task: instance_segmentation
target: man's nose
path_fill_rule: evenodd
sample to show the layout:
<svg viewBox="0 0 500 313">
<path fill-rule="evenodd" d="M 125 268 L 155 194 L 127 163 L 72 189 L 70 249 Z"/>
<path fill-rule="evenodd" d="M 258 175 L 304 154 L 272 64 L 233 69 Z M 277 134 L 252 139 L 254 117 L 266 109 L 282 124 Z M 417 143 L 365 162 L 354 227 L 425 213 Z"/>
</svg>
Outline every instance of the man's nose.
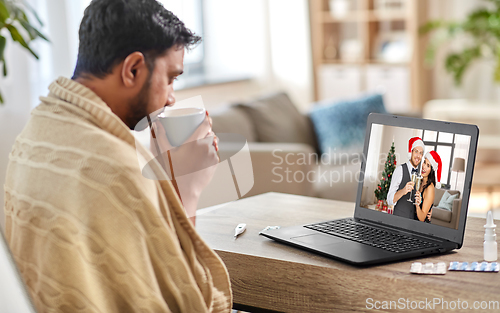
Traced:
<svg viewBox="0 0 500 313">
<path fill-rule="evenodd" d="M 173 91 L 169 93 L 167 100 L 167 105 L 170 106 L 174 104 L 176 100 L 175 97 L 174 93 Z"/>
</svg>

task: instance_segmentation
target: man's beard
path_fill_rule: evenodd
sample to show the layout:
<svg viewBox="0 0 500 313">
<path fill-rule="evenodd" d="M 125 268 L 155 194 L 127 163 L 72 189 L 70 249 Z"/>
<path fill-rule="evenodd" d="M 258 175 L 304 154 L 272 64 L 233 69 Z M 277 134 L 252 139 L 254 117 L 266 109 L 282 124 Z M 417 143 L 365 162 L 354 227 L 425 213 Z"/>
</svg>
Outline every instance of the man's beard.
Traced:
<svg viewBox="0 0 500 313">
<path fill-rule="evenodd" d="M 125 124 L 132 130 L 139 130 L 137 131 L 144 130 L 138 124 L 140 121 L 142 125 L 143 119 L 145 120 L 148 115 L 149 91 L 151 83 L 151 75 L 144 84 L 139 93 L 134 99 L 129 102 L 129 112 L 126 118 Z"/>
<path fill-rule="evenodd" d="M 417 164 L 416 159 L 415 162 L 416 163 L 415 165 L 412 158 L 411 162 L 414 167 L 418 167 L 418 165 L 420 164 L 420 160 Z"/>
</svg>

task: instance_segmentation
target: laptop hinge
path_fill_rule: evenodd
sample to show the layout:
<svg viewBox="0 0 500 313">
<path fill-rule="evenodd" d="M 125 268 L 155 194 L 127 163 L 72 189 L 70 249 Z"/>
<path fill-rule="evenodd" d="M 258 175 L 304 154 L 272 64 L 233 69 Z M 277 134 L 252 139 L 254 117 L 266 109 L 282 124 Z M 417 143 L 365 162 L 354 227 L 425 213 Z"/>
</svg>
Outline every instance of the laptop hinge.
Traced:
<svg viewBox="0 0 500 313">
<path fill-rule="evenodd" d="M 414 235 L 435 241 L 442 242 L 446 242 L 451 243 L 457 246 L 458 244 L 455 242 L 451 241 L 447 239 L 436 237 L 432 234 L 428 233 L 424 233 L 413 231 L 398 227 L 385 224 L 381 221 L 377 220 L 370 220 L 366 219 L 356 218 L 355 220 L 363 223 L 372 225 L 380 228 L 384 228 L 389 230 L 393 230 L 409 234 Z"/>
</svg>

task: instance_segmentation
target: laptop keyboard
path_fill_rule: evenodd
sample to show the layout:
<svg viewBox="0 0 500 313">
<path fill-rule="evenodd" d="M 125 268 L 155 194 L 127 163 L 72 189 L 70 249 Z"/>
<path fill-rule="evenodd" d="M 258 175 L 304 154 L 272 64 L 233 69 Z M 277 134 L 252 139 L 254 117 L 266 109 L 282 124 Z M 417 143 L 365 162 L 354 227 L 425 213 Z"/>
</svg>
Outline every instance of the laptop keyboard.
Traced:
<svg viewBox="0 0 500 313">
<path fill-rule="evenodd" d="M 353 218 L 344 219 L 306 225 L 304 227 L 324 233 L 337 236 L 393 252 L 400 253 L 435 247 L 440 246 L 435 243 L 426 241 L 416 238 L 397 233 L 356 222 Z"/>
</svg>

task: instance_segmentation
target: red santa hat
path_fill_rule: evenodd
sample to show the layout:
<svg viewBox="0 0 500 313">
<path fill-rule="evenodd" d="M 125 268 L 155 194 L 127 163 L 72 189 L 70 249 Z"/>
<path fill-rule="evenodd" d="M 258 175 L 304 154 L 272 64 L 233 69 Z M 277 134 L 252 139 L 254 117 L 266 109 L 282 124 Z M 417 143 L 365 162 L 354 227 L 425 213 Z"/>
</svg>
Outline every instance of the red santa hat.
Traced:
<svg viewBox="0 0 500 313">
<path fill-rule="evenodd" d="M 425 146 L 424 143 L 420 137 L 414 137 L 409 140 L 409 146 L 408 153 L 409 151 L 410 155 L 414 148 L 418 147 L 422 147 L 423 150 L 425 150 Z"/>
<path fill-rule="evenodd" d="M 439 155 L 436 151 L 430 151 L 426 153 L 425 158 L 428 159 L 433 169 L 435 174 L 436 186 L 439 189 L 441 186 L 440 182 L 442 169 L 442 163 L 441 159 Z"/>
</svg>

